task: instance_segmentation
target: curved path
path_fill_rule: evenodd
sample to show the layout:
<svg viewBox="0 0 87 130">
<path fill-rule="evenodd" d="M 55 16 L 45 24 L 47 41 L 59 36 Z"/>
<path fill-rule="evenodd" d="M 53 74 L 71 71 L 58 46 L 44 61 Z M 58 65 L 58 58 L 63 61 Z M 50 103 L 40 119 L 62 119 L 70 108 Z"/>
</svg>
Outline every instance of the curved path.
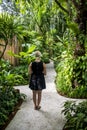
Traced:
<svg viewBox="0 0 87 130">
<path fill-rule="evenodd" d="M 27 95 L 26 101 L 23 102 L 19 110 L 13 119 L 10 123 L 5 130 L 62 130 L 65 122 L 65 118 L 64 117 L 62 113 L 61 115 L 62 108 L 63 110 L 63 105 L 66 100 L 68 100 L 68 98 L 63 97 L 59 95 L 56 91 L 55 85 L 54 82 L 56 74 L 54 70 L 54 67 L 52 62 L 49 64 L 47 64 L 47 74 L 45 78 L 46 78 L 46 84 L 47 88 L 44 90 L 43 91 L 42 96 L 41 109 L 38 111 L 33 109 L 32 93 L 30 89 L 29 90 L 28 85 L 24 86 L 16 87 L 19 88 L 21 93 L 23 93 Z"/>
</svg>

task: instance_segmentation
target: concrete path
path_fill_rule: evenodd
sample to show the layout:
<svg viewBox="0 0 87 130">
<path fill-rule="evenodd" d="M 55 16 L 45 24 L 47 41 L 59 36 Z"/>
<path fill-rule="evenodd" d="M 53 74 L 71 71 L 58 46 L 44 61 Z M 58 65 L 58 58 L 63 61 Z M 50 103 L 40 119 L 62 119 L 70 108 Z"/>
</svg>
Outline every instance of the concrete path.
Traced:
<svg viewBox="0 0 87 130">
<path fill-rule="evenodd" d="M 65 122 L 65 118 L 64 117 L 62 113 L 61 115 L 62 108 L 63 110 L 63 105 L 66 100 L 70 100 L 69 99 L 61 96 L 56 92 L 56 90 L 54 82 L 56 74 L 54 70 L 53 64 L 52 62 L 49 64 L 47 64 L 47 74 L 45 78 L 46 78 L 46 84 L 47 88 L 44 90 L 43 91 L 42 96 L 41 109 L 39 111 L 35 110 L 34 111 L 32 97 L 32 92 L 28 87 L 28 85 L 24 86 L 20 86 L 16 87 L 19 88 L 21 93 L 23 93 L 27 95 L 26 101 L 23 102 L 20 108 L 20 109 L 5 130 L 62 130 Z"/>
</svg>

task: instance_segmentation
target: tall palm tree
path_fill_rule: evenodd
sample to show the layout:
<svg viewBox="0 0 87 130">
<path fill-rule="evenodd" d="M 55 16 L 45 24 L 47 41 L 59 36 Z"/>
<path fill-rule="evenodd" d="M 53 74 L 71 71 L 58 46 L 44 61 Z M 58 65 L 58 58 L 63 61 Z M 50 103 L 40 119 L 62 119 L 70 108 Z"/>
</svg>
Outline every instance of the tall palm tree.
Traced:
<svg viewBox="0 0 87 130">
<path fill-rule="evenodd" d="M 23 33 L 22 29 L 23 31 L 23 26 L 22 25 L 16 17 L 12 16 L 7 13 L 1 13 L 0 16 L 0 37 L 1 41 L 4 41 L 4 45 L 3 43 L 0 43 L 0 46 L 4 47 L 3 48 L 3 49 L 0 53 L 0 60 L 2 58 L 5 52 L 6 48 L 8 44 L 12 45 L 12 41 L 14 37 L 17 37 L 18 40 L 22 40 L 23 38 Z"/>
</svg>

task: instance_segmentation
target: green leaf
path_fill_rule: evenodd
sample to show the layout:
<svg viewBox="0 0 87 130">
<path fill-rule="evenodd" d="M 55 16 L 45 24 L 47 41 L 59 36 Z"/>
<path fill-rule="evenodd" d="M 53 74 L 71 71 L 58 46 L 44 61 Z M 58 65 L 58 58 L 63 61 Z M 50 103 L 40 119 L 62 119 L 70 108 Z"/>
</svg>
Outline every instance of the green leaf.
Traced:
<svg viewBox="0 0 87 130">
<path fill-rule="evenodd" d="M 36 47 L 37 46 L 33 45 L 29 47 L 28 52 L 28 53 L 32 53 L 36 48 Z"/>
<path fill-rule="evenodd" d="M 8 51 L 8 54 L 11 56 L 15 57 L 20 58 L 21 56 L 13 53 L 12 51 Z"/>
<path fill-rule="evenodd" d="M 24 52 L 20 52 L 19 55 L 21 56 L 25 56 L 27 54 Z"/>
<path fill-rule="evenodd" d="M 85 118 L 84 121 L 87 122 L 87 118 Z"/>
<path fill-rule="evenodd" d="M 78 33 L 79 32 L 78 25 L 74 22 L 69 22 L 67 23 L 69 28 L 70 28 L 75 32 L 73 33 Z"/>
</svg>

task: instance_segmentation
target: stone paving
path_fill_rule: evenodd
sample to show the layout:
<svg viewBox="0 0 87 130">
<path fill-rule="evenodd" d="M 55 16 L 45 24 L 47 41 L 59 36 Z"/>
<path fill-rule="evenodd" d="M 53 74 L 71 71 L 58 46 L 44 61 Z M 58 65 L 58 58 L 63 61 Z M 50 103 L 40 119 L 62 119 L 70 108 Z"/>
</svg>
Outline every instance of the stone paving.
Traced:
<svg viewBox="0 0 87 130">
<path fill-rule="evenodd" d="M 20 108 L 17 113 L 13 119 L 10 123 L 5 130 L 63 130 L 63 127 L 65 123 L 65 119 L 64 116 L 61 112 L 63 108 L 63 105 L 66 100 L 71 100 L 69 99 L 64 97 L 58 94 L 56 90 L 54 81 L 55 79 L 56 74 L 54 68 L 52 61 L 50 64 L 47 64 L 47 75 L 45 76 L 46 82 L 46 88 L 47 89 L 43 90 L 42 94 L 41 109 L 39 111 L 35 110 L 34 110 L 32 98 L 32 92 L 28 87 L 28 85 L 22 86 L 15 87 L 21 90 L 19 91 L 27 95 L 26 99 L 22 104 Z"/>
</svg>

